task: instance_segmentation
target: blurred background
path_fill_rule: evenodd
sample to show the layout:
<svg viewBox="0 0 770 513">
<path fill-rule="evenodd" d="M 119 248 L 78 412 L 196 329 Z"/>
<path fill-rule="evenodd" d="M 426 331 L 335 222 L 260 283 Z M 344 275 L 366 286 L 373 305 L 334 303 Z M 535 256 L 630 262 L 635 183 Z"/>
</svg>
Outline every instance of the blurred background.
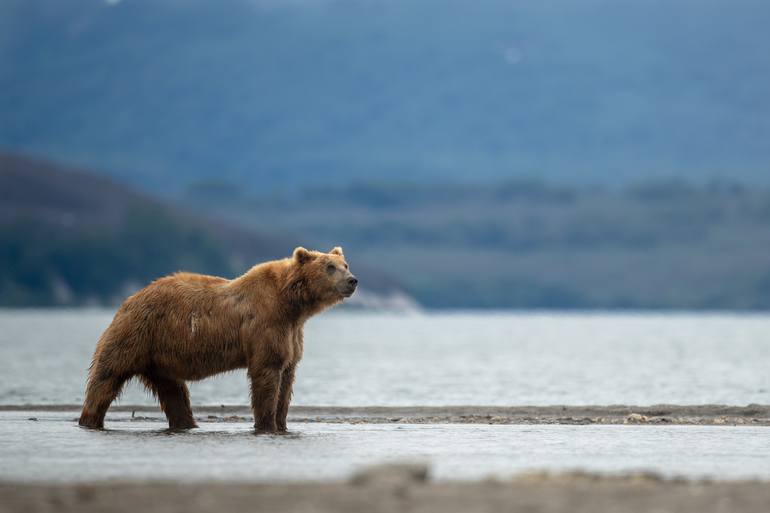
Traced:
<svg viewBox="0 0 770 513">
<path fill-rule="evenodd" d="M 2 0 L 0 12 L 0 306 L 113 305 L 155 277 L 182 269 L 233 277 L 260 260 L 288 256 L 296 244 L 326 250 L 340 244 L 363 286 L 358 304 L 391 308 L 768 309 L 770 300 L 770 4 L 749 0 L 475 1 L 429 0 Z"/>
</svg>

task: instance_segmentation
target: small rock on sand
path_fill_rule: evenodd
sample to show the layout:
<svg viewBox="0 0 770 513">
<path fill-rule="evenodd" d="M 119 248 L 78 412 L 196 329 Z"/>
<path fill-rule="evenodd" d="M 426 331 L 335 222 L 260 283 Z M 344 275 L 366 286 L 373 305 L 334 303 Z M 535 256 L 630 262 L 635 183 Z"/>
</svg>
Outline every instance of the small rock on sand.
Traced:
<svg viewBox="0 0 770 513">
<path fill-rule="evenodd" d="M 649 421 L 648 417 L 637 413 L 630 413 L 625 419 L 625 423 L 645 423 Z"/>
</svg>

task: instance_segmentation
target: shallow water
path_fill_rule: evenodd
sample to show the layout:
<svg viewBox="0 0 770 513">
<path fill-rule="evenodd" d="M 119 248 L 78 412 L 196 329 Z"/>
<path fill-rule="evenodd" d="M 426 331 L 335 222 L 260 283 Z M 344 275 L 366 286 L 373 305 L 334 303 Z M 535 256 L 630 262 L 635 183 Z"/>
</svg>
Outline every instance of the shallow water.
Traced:
<svg viewBox="0 0 770 513">
<path fill-rule="evenodd" d="M 517 313 L 448 313 L 403 315 L 331 311 L 311 320 L 307 325 L 305 358 L 299 366 L 294 403 L 309 405 L 405 405 L 650 404 L 663 403 L 686 404 L 720 403 L 738 405 L 770 402 L 770 315 L 698 314 Z M 82 402 L 86 372 L 96 340 L 112 318 L 112 310 L 0 310 L 0 404 L 53 404 Z M 244 370 L 191 385 L 192 399 L 195 404 L 248 404 L 248 391 Z M 153 402 L 137 384 L 130 384 L 121 399 L 122 404 L 149 404 Z"/>
<path fill-rule="evenodd" d="M 547 469 L 551 471 L 582 469 L 606 473 L 652 471 L 668 476 L 770 479 L 770 427 L 658 426 L 621 426 L 421 425 L 293 423 L 291 436 L 254 436 L 250 423 L 202 423 L 200 429 L 179 433 L 168 433 L 160 422 L 111 421 L 109 430 L 101 432 L 82 429 L 61 413 L 29 412 L 3 412 L 0 416 L 0 480 L 75 481 L 111 479 L 149 479 L 274 481 L 346 479 L 359 468 L 378 463 L 413 461 L 429 463 L 432 477 L 438 480 L 481 479 L 490 476 L 504 477 L 520 472 Z M 26 420 L 33 415 L 38 421 Z"/>
</svg>

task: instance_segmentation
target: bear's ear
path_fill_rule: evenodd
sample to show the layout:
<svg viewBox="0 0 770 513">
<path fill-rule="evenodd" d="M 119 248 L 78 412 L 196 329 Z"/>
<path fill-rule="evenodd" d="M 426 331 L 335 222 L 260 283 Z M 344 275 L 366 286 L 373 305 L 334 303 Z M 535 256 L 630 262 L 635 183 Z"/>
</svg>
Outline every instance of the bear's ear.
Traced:
<svg viewBox="0 0 770 513">
<path fill-rule="evenodd" d="M 344 256 L 343 253 L 343 251 L 341 247 L 337 246 L 338 247 L 334 247 L 330 252 L 330 254 L 338 255 L 340 256 Z"/>
<path fill-rule="evenodd" d="M 312 257 L 311 253 L 303 247 L 296 247 L 293 253 L 293 259 L 299 263 L 303 264 L 310 260 Z"/>
</svg>

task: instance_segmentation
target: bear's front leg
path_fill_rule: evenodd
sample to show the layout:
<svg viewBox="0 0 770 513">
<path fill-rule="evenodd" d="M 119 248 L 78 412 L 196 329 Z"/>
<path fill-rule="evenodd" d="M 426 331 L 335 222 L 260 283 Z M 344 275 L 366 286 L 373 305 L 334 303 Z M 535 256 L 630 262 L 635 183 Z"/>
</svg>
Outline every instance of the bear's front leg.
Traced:
<svg viewBox="0 0 770 513">
<path fill-rule="evenodd" d="M 276 417 L 277 431 L 286 433 L 287 429 L 287 418 L 290 401 L 292 396 L 292 392 L 295 373 L 295 366 L 291 365 L 284 370 L 281 375 L 280 388 Z"/>
<path fill-rule="evenodd" d="M 263 367 L 256 369 L 249 369 L 249 375 L 251 382 L 251 396 L 252 406 L 255 422 L 255 430 L 259 433 L 273 433 L 277 431 L 276 419 L 276 415 L 280 386 L 281 372 L 280 368 L 272 367 Z"/>
</svg>

